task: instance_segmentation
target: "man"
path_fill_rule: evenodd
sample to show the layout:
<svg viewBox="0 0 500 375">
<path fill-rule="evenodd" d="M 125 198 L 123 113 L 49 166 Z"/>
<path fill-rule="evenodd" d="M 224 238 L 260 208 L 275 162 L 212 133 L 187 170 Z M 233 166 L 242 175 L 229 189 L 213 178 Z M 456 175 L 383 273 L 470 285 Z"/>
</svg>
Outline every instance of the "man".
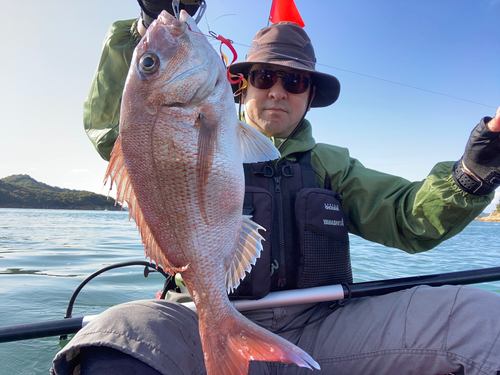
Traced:
<svg viewBox="0 0 500 375">
<path fill-rule="evenodd" d="M 342 281 L 350 281 L 348 246 L 344 246 L 345 222 L 350 232 L 367 239 L 412 252 L 428 250 L 459 232 L 490 203 L 495 189 L 500 183 L 500 110 L 494 118 L 484 117 L 472 134 L 461 161 L 438 163 L 423 182 L 412 182 L 365 168 L 343 148 L 315 143 L 310 124 L 304 117 L 310 108 L 331 105 L 337 98 L 341 88 L 335 77 L 316 71 L 313 46 L 303 29 L 293 23 L 278 23 L 258 32 L 244 62 L 231 65 L 231 73 L 243 73 L 249 83 L 238 100 L 244 105 L 246 121 L 274 141 L 283 156 L 279 162 L 271 164 L 262 163 L 246 166 L 247 183 L 271 191 L 282 181 L 290 197 L 299 195 L 316 184 L 324 191 L 337 192 L 335 204 L 345 221 L 334 227 L 334 234 L 312 229 L 313 222 L 303 227 L 294 217 L 281 214 L 284 227 L 274 221 L 270 226 L 273 233 L 264 252 L 270 264 L 262 278 L 255 278 L 254 272 L 259 270 L 259 258 L 245 291 L 233 297 L 259 297 L 272 290 L 292 289 L 329 283 L 340 273 Z M 451 372 L 470 374 L 500 374 L 500 323 L 497 316 L 500 306 L 500 298 L 497 294 L 467 287 L 419 287 L 383 296 L 354 299 L 340 308 L 338 304 L 324 303 L 250 311 L 245 316 L 304 349 L 320 364 L 324 374 L 446 374 Z M 117 370 L 117 365 L 146 374 L 204 374 L 203 360 L 195 313 L 177 304 L 166 301 L 139 301 L 113 307 L 105 312 L 78 334 L 57 356 L 54 362 L 54 373 L 126 373 Z M 250 374 L 308 374 L 309 370 L 281 363 L 251 362 Z M 253 210 L 257 218 L 262 207 L 254 200 L 243 208 Z M 314 183 L 311 187 L 307 170 L 313 170 Z M 305 235 L 313 245 L 301 245 Z M 285 228 L 295 228 L 298 236 L 293 235 Z M 302 210 L 298 208 L 292 211 L 297 217 Z M 330 258 L 334 250 L 341 255 Z M 280 239 L 287 245 L 280 249 Z M 295 179 L 299 174 L 308 178 Z"/>
</svg>

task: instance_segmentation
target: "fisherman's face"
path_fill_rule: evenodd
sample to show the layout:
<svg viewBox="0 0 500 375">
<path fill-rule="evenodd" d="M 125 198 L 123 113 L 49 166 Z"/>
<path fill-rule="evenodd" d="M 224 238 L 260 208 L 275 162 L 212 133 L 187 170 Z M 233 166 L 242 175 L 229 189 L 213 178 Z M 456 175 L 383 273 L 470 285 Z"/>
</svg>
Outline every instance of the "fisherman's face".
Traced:
<svg viewBox="0 0 500 375">
<path fill-rule="evenodd" d="M 309 94 L 311 86 L 303 93 L 299 94 L 293 94 L 285 90 L 282 83 L 283 79 L 280 76 L 274 86 L 268 89 L 259 89 L 255 87 L 249 82 L 242 99 L 245 106 L 245 119 L 247 123 L 268 137 L 285 138 L 289 135 L 298 124 L 305 112 L 309 110 L 308 105 Z M 290 68 L 279 66 L 260 64 L 254 64 L 250 70 L 251 71 L 262 69 L 273 71 L 282 71 L 286 73 L 298 73 L 310 78 L 309 73 Z"/>
</svg>

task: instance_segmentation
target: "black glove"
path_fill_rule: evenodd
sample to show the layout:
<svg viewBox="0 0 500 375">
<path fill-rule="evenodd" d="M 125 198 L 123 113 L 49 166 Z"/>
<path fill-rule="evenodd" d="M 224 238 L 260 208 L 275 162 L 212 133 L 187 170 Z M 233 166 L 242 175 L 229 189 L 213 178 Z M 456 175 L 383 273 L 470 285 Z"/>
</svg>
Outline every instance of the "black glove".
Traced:
<svg viewBox="0 0 500 375">
<path fill-rule="evenodd" d="M 141 16 L 143 24 L 146 28 L 152 23 L 163 10 L 166 10 L 170 14 L 175 16 L 172 6 L 172 0 L 137 0 L 140 6 L 142 11 Z M 196 13 L 200 5 L 200 0 L 180 0 L 179 6 L 179 10 L 184 9 L 192 16 Z"/>
<path fill-rule="evenodd" d="M 463 156 L 454 166 L 453 175 L 456 184 L 463 190 L 468 193 L 476 195 L 485 195 L 490 193 L 500 186 L 500 132 L 496 132 L 490 131 L 486 125 L 492 119 L 485 116 L 471 133 L 470 137 Z"/>
</svg>

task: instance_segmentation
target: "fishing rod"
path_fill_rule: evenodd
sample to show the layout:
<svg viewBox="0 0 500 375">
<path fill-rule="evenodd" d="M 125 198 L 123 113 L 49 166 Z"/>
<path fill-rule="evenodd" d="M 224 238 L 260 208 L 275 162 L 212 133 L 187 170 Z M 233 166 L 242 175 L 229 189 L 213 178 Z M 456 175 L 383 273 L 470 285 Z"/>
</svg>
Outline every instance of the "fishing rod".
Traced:
<svg viewBox="0 0 500 375">
<path fill-rule="evenodd" d="M 436 287 L 446 285 L 465 285 L 496 281 L 500 280 L 500 267 L 481 269 L 410 277 L 348 284 L 344 283 L 336 285 L 284 291 L 270 293 L 264 298 L 257 300 L 245 300 L 231 301 L 238 311 L 245 311 L 264 308 L 349 299 L 370 296 L 382 295 L 418 286 L 424 285 Z M 0 343 L 76 333 L 97 315 L 88 316 L 37 323 L 20 325 L 0 328 Z M 182 305 L 194 309 L 194 305 L 191 301 Z"/>
</svg>

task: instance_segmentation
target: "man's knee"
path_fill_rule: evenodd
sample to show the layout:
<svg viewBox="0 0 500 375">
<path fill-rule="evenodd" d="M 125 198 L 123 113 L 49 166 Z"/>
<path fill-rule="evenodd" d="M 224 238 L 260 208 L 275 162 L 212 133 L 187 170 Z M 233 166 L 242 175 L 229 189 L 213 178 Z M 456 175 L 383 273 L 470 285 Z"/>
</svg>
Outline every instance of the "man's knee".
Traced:
<svg viewBox="0 0 500 375">
<path fill-rule="evenodd" d="M 181 305 L 165 301 L 153 300 L 131 302 L 115 306 L 102 313 L 78 333 L 71 341 L 56 357 L 54 364 L 56 369 L 58 363 L 63 363 L 66 367 L 67 358 L 72 358 L 75 352 L 75 359 L 80 348 L 103 347 L 110 348 L 130 356 L 158 370 L 168 368 L 171 373 L 182 374 L 203 373 L 203 354 L 198 329 L 198 318 L 195 312 Z"/>
</svg>

